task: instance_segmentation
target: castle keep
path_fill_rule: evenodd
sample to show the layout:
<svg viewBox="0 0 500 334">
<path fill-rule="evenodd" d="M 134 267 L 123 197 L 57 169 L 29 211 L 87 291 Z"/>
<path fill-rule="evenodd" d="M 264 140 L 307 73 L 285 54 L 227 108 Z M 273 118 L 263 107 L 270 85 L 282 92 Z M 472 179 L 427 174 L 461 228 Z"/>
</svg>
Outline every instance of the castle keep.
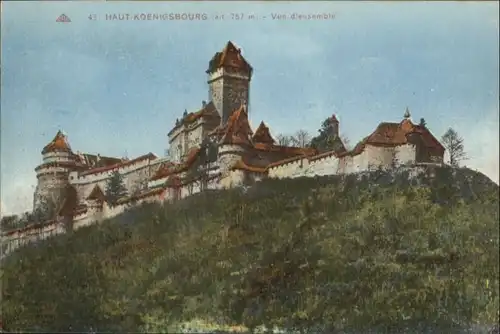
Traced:
<svg viewBox="0 0 500 334">
<path fill-rule="evenodd" d="M 221 189 L 249 185 L 264 178 L 284 178 L 361 172 L 377 168 L 390 168 L 402 164 L 443 162 L 444 148 L 428 129 L 412 122 L 408 110 L 401 121 L 390 123 L 380 123 L 374 131 L 362 140 L 351 150 L 346 149 L 339 136 L 339 122 L 335 114 L 329 118 L 329 132 L 334 141 L 333 150 L 321 151 L 315 148 L 279 146 L 271 135 L 268 126 L 262 121 L 256 130 L 249 125 L 249 97 L 253 68 L 243 56 L 241 50 L 229 41 L 222 51 L 215 54 L 210 61 L 206 72 L 208 79 L 209 101 L 202 101 L 199 111 L 186 112 L 178 118 L 168 134 L 170 149 L 169 158 L 160 158 L 151 153 L 129 160 L 81 153 L 72 150 L 67 136 L 60 131 L 55 136 L 42 150 L 42 163 L 35 169 L 38 181 L 34 196 L 34 209 L 41 208 L 48 199 L 56 204 L 53 220 L 39 223 L 24 228 L 3 233 L 2 238 L 8 242 L 8 251 L 28 242 L 64 232 L 69 228 L 75 229 L 118 215 L 132 205 L 148 202 L 174 201 L 206 189 Z M 128 194 L 114 205 L 109 204 L 104 195 L 107 182 L 115 171 L 122 175 Z"/>
</svg>

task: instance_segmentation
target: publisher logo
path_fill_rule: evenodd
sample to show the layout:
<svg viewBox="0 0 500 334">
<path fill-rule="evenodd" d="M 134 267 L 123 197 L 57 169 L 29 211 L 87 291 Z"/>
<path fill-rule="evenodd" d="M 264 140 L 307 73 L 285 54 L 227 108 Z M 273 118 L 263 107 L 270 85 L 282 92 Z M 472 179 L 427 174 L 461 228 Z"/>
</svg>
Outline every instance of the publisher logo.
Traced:
<svg viewBox="0 0 500 334">
<path fill-rule="evenodd" d="M 66 15 L 65 14 L 61 14 L 56 20 L 56 22 L 68 23 L 71 22 L 70 18 Z"/>
</svg>

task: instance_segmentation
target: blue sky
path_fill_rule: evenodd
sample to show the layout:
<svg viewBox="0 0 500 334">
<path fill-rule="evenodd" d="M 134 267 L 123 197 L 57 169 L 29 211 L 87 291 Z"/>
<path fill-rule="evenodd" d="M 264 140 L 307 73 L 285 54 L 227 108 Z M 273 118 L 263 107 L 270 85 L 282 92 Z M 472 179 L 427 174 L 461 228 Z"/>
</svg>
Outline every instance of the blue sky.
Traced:
<svg viewBox="0 0 500 334">
<path fill-rule="evenodd" d="M 212 55 L 231 40 L 241 47 L 246 58 L 254 67 L 250 104 L 250 119 L 254 127 L 263 119 L 275 133 L 291 133 L 301 128 L 315 133 L 323 119 L 335 112 L 340 117 L 341 131 L 354 143 L 372 131 L 380 121 L 399 121 L 408 105 L 415 121 L 424 116 L 431 131 L 439 138 L 450 125 L 463 136 L 470 159 L 465 165 L 482 171 L 498 182 L 499 51 L 498 2 L 480 3 L 397 3 L 285 2 L 281 3 L 207 2 L 190 3 L 185 1 L 160 3 L 124 2 L 2 2 L 1 197 L 3 213 L 20 212 L 30 208 L 36 179 L 34 169 L 41 161 L 40 152 L 60 128 L 66 132 L 74 150 L 113 156 L 127 155 L 131 158 L 151 151 L 162 156 L 167 146 L 167 134 L 176 119 L 186 109 L 194 112 L 208 96 L 205 71 Z M 209 18 L 203 21 L 108 21 L 104 14 L 124 14 L 205 13 Z M 282 13 L 335 13 L 335 19 L 300 21 L 272 19 L 272 15 Z M 255 14 L 256 20 L 231 20 L 231 13 Z M 56 18 L 63 13 L 70 17 L 72 23 L 55 23 Z M 215 14 L 225 14 L 225 20 L 214 20 Z M 97 20 L 88 20 L 92 13 Z"/>
</svg>

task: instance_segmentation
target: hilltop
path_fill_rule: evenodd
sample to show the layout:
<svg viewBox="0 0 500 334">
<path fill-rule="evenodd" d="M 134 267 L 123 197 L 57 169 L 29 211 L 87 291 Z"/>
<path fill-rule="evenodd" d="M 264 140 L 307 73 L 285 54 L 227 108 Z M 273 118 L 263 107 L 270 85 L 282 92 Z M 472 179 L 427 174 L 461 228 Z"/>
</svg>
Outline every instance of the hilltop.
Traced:
<svg viewBox="0 0 500 334">
<path fill-rule="evenodd" d="M 434 326 L 448 332 L 453 328 L 496 323 L 499 309 L 499 187 L 485 176 L 472 170 L 434 167 L 402 168 L 389 172 L 381 170 L 350 175 L 278 180 L 267 179 L 250 188 L 204 192 L 170 204 L 151 204 L 132 209 L 113 219 L 19 249 L 3 261 L 2 270 L 3 282 L 2 319 L 9 330 L 86 331 L 91 327 L 99 331 L 125 332 L 130 331 L 177 331 L 180 323 L 195 319 L 254 328 L 261 325 L 300 329 L 307 328 L 316 333 L 352 329 L 366 332 L 367 328 L 400 334 L 403 327 Z"/>
</svg>

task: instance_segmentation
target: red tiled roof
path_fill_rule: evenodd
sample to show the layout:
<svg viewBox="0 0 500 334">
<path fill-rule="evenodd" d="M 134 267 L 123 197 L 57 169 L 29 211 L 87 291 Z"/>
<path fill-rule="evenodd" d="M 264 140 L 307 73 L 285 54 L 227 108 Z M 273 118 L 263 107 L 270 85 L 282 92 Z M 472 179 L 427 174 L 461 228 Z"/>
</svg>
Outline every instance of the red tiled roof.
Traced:
<svg viewBox="0 0 500 334">
<path fill-rule="evenodd" d="M 100 173 L 116 169 L 125 167 L 129 165 L 131 165 L 143 160 L 153 160 L 157 159 L 157 156 L 152 153 L 147 153 L 149 154 L 143 155 L 141 156 L 131 160 L 129 160 L 112 165 L 90 169 L 80 174 L 81 176 L 93 174 Z"/>
<path fill-rule="evenodd" d="M 255 149 L 263 151 L 280 153 L 286 157 L 279 160 L 268 164 L 266 168 L 269 168 L 283 164 L 289 163 L 294 161 L 299 160 L 305 157 L 309 157 L 314 156 L 318 154 L 317 150 L 313 148 L 291 147 L 285 146 L 271 145 L 260 143 L 255 143 Z"/>
<path fill-rule="evenodd" d="M 175 125 L 173 129 L 169 131 L 168 135 L 170 135 L 173 131 L 179 127 L 184 124 L 189 124 L 203 117 L 212 118 L 220 118 L 220 116 L 217 111 L 212 101 L 209 102 L 209 103 L 196 112 L 188 113 L 186 117 L 184 117 L 178 125 Z"/>
<path fill-rule="evenodd" d="M 93 167 L 98 168 L 118 164 L 127 160 L 121 159 L 122 158 L 109 157 L 103 156 L 85 153 L 75 153 L 74 156 L 76 161 L 81 164 L 87 167 Z"/>
<path fill-rule="evenodd" d="M 367 145 L 380 146 L 398 146 L 408 143 L 408 135 L 411 134 L 416 133 L 420 135 L 425 145 L 430 148 L 435 148 L 444 153 L 444 148 L 440 142 L 433 136 L 427 128 L 418 125 L 414 125 L 408 118 L 399 123 L 390 123 L 386 122 L 380 123 L 374 132 L 360 141 L 351 151 L 341 150 L 333 150 L 319 154 L 307 154 L 309 162 L 319 159 L 334 155 L 338 157 L 349 156 L 354 156 L 362 153 Z M 274 162 L 268 165 L 268 168 L 270 168 L 295 161 L 301 158 L 300 156 L 296 156 Z M 257 149 L 259 144 L 254 144 Z"/>
<path fill-rule="evenodd" d="M 41 223 L 33 223 L 20 228 L 15 229 L 4 232 L 4 235 L 9 236 L 16 233 L 23 233 L 30 230 L 40 229 L 47 226 L 54 225 L 57 223 L 55 220 L 50 220 L 52 221 L 48 221 Z"/>
<path fill-rule="evenodd" d="M 341 157 L 345 151 L 339 153 L 338 151 L 333 150 L 312 156 L 308 158 L 309 161 L 313 161 L 318 160 L 324 158 L 330 157 L 332 156 Z"/>
<path fill-rule="evenodd" d="M 443 145 L 440 142 L 426 127 L 418 125 L 414 125 L 414 127 L 412 133 L 416 133 L 420 134 L 423 141 L 426 146 L 427 147 L 431 148 L 435 148 L 444 153 L 445 149 Z"/>
<path fill-rule="evenodd" d="M 292 162 L 297 161 L 304 158 L 304 156 L 296 156 L 292 157 L 277 161 L 270 164 L 265 168 L 268 169 L 277 166 Z"/>
<path fill-rule="evenodd" d="M 167 162 L 162 164 L 155 174 L 150 180 L 157 180 L 165 177 L 172 174 L 175 174 L 182 164 L 176 164 L 171 162 Z"/>
<path fill-rule="evenodd" d="M 196 159 L 201 151 L 201 148 L 199 147 L 192 147 L 188 152 L 185 159 L 184 164 L 184 165 L 189 166 L 193 165 L 192 164 Z"/>
<path fill-rule="evenodd" d="M 105 200 L 105 196 L 103 192 L 99 186 L 97 184 L 93 189 L 89 195 L 86 199 L 89 200 L 96 200 L 102 202 L 106 201 Z"/>
<path fill-rule="evenodd" d="M 414 133 L 420 134 L 425 145 L 430 148 L 436 148 L 444 152 L 444 148 L 440 142 L 433 136 L 427 128 L 418 125 L 414 125 L 408 118 L 399 123 L 380 123 L 376 130 L 366 138 L 363 140 L 363 144 L 367 144 L 377 146 L 394 146 L 408 144 L 408 135 Z"/>
<path fill-rule="evenodd" d="M 155 175 L 149 180 L 151 181 L 158 180 L 174 174 L 180 173 L 187 170 L 197 159 L 201 151 L 201 147 L 192 147 L 189 151 L 185 159 L 182 163 L 178 164 L 170 163 L 163 166 L 159 168 Z"/>
<path fill-rule="evenodd" d="M 240 160 L 239 160 L 230 168 L 233 170 L 242 170 L 251 172 L 262 173 L 266 172 L 266 167 L 252 166 L 248 164 L 242 159 Z"/>
<path fill-rule="evenodd" d="M 221 52 L 217 52 L 213 57 L 209 63 L 209 68 L 207 69 L 207 73 L 213 72 L 219 68 L 224 67 L 230 67 L 246 71 L 251 74 L 253 70 L 251 66 L 241 54 L 241 49 L 238 48 L 229 40 L 225 47 Z"/>
<path fill-rule="evenodd" d="M 63 133 L 59 130 L 53 140 L 43 148 L 42 153 L 43 154 L 45 154 L 51 152 L 60 151 L 71 152 L 71 149 L 66 137 Z"/>
<path fill-rule="evenodd" d="M 362 153 L 367 145 L 382 146 L 396 146 L 408 143 L 407 135 L 415 133 L 420 134 L 425 146 L 430 148 L 434 148 L 444 153 L 444 148 L 440 142 L 432 135 L 428 129 L 422 126 L 413 124 L 408 118 L 399 123 L 381 123 L 372 134 L 364 138 L 350 151 L 337 151 L 333 150 L 317 155 L 310 156 L 307 158 L 311 161 L 334 155 L 338 157 L 349 156 L 354 156 Z M 292 157 L 268 165 L 269 168 L 297 160 L 303 157 Z"/>
<path fill-rule="evenodd" d="M 252 138 L 252 139 L 254 143 L 264 143 L 272 145 L 276 142 L 275 141 L 272 137 L 270 133 L 269 128 L 265 125 L 263 121 L 262 121 L 256 131 Z"/>
<path fill-rule="evenodd" d="M 308 156 L 312 155 L 317 154 L 317 150 L 313 148 L 292 147 L 286 146 L 272 145 L 264 143 L 255 143 L 254 146 L 255 149 L 263 151 L 276 152 L 283 152 L 288 154 L 292 156 L 300 155 L 304 155 Z"/>
<path fill-rule="evenodd" d="M 223 144 L 242 144 L 252 146 L 251 136 L 254 134 L 250 127 L 248 120 L 248 116 L 246 108 L 246 105 L 242 104 L 239 109 L 238 109 L 232 113 L 227 122 L 224 135 L 222 137 L 220 143 Z"/>
</svg>

